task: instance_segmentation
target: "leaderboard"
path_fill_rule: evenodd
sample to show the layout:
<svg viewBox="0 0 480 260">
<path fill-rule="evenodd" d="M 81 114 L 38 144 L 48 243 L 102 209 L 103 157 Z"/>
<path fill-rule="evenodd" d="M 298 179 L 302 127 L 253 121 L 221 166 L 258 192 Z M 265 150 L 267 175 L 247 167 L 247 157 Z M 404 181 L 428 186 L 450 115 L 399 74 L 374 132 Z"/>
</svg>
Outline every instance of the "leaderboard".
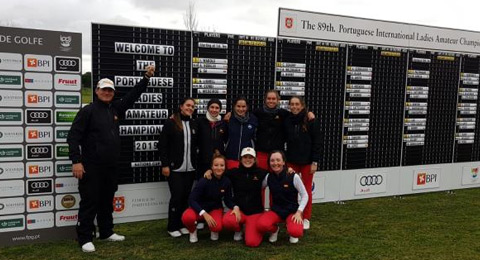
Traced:
<svg viewBox="0 0 480 260">
<path fill-rule="evenodd" d="M 288 100 L 293 96 L 303 97 L 309 109 L 321 123 L 323 147 L 319 171 L 404 166 L 480 160 L 479 128 L 477 119 L 478 103 L 478 87 L 480 76 L 480 56 L 412 48 L 386 47 L 364 44 L 331 42 L 205 32 L 198 32 L 93 24 L 92 28 L 93 50 L 93 82 L 105 77 L 114 79 L 119 99 L 138 82 L 149 64 L 155 64 L 158 72 L 151 80 L 148 90 L 126 114 L 121 124 L 122 142 L 121 183 L 139 183 L 163 180 L 159 173 L 161 163 L 158 159 L 157 142 L 163 123 L 178 107 L 183 98 L 191 96 L 197 100 L 197 116 L 202 117 L 207 111 L 207 103 L 212 97 L 222 100 L 222 114 L 232 111 L 232 101 L 239 96 L 247 97 L 251 111 L 262 106 L 265 90 L 276 89 L 281 97 L 280 106 L 288 110 Z"/>
<path fill-rule="evenodd" d="M 94 83 L 103 78 L 109 78 L 114 81 L 116 92 L 115 98 L 122 98 L 138 82 L 142 79 L 148 65 L 155 65 L 156 69 L 155 75 L 151 79 L 146 91 L 137 101 L 131 109 L 127 110 L 120 124 L 120 133 L 122 146 L 121 151 L 119 184 L 151 182 L 162 180 L 158 150 L 158 140 L 163 124 L 173 112 L 176 112 L 182 99 L 191 95 L 190 89 L 191 81 L 192 52 L 191 41 L 192 37 L 191 32 L 185 31 L 92 24 L 92 79 Z M 209 69 L 203 65 L 212 64 L 207 61 L 202 63 L 202 69 Z"/>
</svg>

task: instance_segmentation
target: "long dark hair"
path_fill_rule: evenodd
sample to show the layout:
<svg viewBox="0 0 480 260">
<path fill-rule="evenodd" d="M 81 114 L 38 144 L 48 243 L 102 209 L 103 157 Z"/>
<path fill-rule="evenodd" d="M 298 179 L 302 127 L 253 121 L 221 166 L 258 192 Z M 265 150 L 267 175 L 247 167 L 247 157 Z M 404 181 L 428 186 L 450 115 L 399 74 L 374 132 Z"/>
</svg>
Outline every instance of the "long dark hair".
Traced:
<svg viewBox="0 0 480 260">
<path fill-rule="evenodd" d="M 303 108 L 303 110 L 301 111 L 305 112 L 304 118 L 302 119 L 301 124 L 302 128 L 304 132 L 308 132 L 308 112 L 307 114 L 308 108 L 307 110 L 306 104 L 303 98 L 298 96 L 293 96 L 295 97 L 291 97 L 289 103 L 295 98 L 299 100 Z"/>
<path fill-rule="evenodd" d="M 181 113 L 179 107 L 178 111 L 173 114 L 173 119 L 176 127 L 179 131 L 183 131 L 183 124 L 182 124 L 180 115 Z M 191 100 L 195 105 L 195 100 L 193 98 L 189 97 L 185 98 L 184 98 L 181 103 L 180 106 L 183 106 L 187 101 Z"/>
</svg>

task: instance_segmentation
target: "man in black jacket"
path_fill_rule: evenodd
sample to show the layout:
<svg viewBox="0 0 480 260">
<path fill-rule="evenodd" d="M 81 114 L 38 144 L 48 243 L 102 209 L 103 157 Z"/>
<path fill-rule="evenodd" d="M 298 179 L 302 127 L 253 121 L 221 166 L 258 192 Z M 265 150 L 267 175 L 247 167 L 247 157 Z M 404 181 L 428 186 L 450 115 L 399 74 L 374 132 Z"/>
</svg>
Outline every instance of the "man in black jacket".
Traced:
<svg viewBox="0 0 480 260">
<path fill-rule="evenodd" d="M 98 82 L 96 90 L 97 100 L 81 109 L 76 115 L 67 138 L 70 152 L 69 156 L 72 161 L 72 168 L 73 174 L 79 181 L 79 190 L 81 199 L 78 217 L 77 228 L 78 241 L 84 252 L 94 252 L 95 248 L 92 242 L 95 229 L 94 220 L 96 216 L 99 229 L 100 238 L 109 241 L 123 241 L 126 237 L 113 233 L 113 198 L 117 188 L 117 166 L 120 154 L 119 119 L 124 117 L 125 112 L 128 108 L 132 107 L 134 103 L 146 89 L 155 69 L 153 66 L 149 66 L 146 73 L 141 81 L 121 99 L 113 100 L 115 93 L 115 88 L 113 82 L 107 78 L 102 79 Z"/>
</svg>

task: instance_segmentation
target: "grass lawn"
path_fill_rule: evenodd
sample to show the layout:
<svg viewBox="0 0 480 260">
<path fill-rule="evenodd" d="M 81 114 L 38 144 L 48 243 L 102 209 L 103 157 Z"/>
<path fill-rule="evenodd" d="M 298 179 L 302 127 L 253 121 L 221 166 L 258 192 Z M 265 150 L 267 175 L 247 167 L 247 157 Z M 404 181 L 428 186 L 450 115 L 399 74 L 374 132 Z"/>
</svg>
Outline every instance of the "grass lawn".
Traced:
<svg viewBox="0 0 480 260">
<path fill-rule="evenodd" d="M 117 225 L 116 231 L 127 236 L 127 240 L 119 243 L 94 241 L 98 252 L 87 254 L 83 253 L 73 240 L 0 249 L 0 259 L 203 259 L 207 260 L 224 259 L 253 259 L 257 260 L 292 259 L 429 259 L 480 259 L 480 189 L 457 190 L 454 195 L 443 192 L 406 196 L 401 199 L 391 197 L 353 201 L 349 201 L 343 205 L 328 203 L 314 205 L 312 226 L 297 245 L 290 245 L 284 228 L 281 229 L 278 242 L 270 245 L 267 235 L 259 248 L 247 248 L 241 243 L 232 241 L 233 233 L 221 232 L 220 241 L 214 242 L 209 240 L 209 233 L 205 230 L 199 232 L 199 243 L 189 244 L 187 235 L 176 239 L 168 237 L 166 230 L 166 220 L 141 222 Z"/>
</svg>

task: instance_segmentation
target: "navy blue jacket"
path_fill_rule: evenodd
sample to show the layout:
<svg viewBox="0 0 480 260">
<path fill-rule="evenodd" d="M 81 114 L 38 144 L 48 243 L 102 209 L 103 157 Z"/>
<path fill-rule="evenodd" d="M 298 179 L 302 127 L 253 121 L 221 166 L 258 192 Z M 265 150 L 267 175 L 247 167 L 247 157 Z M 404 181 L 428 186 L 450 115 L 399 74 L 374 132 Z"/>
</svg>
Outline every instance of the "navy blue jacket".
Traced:
<svg viewBox="0 0 480 260">
<path fill-rule="evenodd" d="M 256 116 L 250 113 L 248 122 L 242 124 L 236 117 L 232 115 L 229 121 L 228 126 L 228 141 L 225 149 L 226 151 L 226 158 L 232 160 L 239 160 L 241 150 L 246 147 L 254 147 L 254 142 L 255 134 L 258 123 Z"/>
<path fill-rule="evenodd" d="M 287 175 L 285 169 L 279 174 L 269 173 L 267 182 L 272 198 L 272 210 L 279 215 L 282 219 L 286 219 L 289 215 L 294 213 L 297 211 L 299 206 L 298 201 L 298 192 L 294 185 L 294 178 L 295 174 Z"/>
<path fill-rule="evenodd" d="M 232 194 L 231 183 L 229 179 L 223 176 L 221 179 L 217 179 L 212 173 L 212 179 L 208 180 L 209 179 L 202 178 L 198 181 L 195 187 L 192 191 L 189 197 L 189 206 L 199 213 L 203 210 L 207 212 L 217 209 L 223 209 L 222 199 L 226 206 L 231 209 L 235 206 L 232 199 Z"/>
<path fill-rule="evenodd" d="M 287 162 L 291 163 L 304 165 L 314 162 L 320 163 L 322 155 L 321 156 L 323 146 L 320 125 L 319 121 L 316 119 L 307 123 L 307 132 L 303 128 L 301 122 L 295 122 L 293 114 L 291 112 L 284 122 L 284 128 L 287 134 L 287 141 L 286 152 Z"/>
<path fill-rule="evenodd" d="M 226 142 L 228 135 L 226 127 L 226 122 L 222 120 L 215 122 L 213 126 L 207 118 L 196 118 L 198 130 L 198 145 L 199 149 L 198 162 L 201 163 L 210 165 L 213 157 L 214 150 L 218 150 L 221 154 L 225 154 L 225 147 L 224 143 Z"/>
</svg>

